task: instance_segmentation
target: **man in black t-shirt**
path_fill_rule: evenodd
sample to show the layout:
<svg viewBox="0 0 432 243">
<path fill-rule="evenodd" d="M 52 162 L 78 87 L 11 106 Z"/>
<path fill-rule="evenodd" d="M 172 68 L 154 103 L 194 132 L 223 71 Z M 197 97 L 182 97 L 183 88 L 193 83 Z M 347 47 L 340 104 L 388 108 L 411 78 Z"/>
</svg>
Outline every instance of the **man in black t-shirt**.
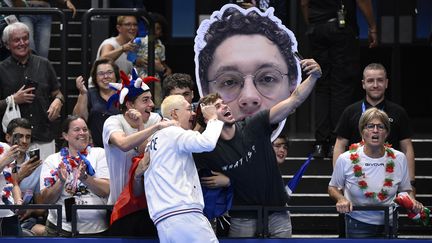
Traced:
<svg viewBox="0 0 432 243">
<path fill-rule="evenodd" d="M 382 64 L 376 63 L 372 63 L 365 67 L 363 74 L 362 86 L 366 93 L 365 98 L 347 107 L 342 114 L 335 130 L 337 137 L 334 149 L 333 158 L 333 167 L 339 155 L 346 151 L 347 146 L 353 143 L 357 143 L 361 141 L 361 137 L 359 132 L 358 123 L 360 117 L 365 110 L 371 107 L 375 107 L 384 111 L 388 114 L 391 127 L 390 133 L 387 138 L 387 142 L 392 145 L 395 149 L 400 150 L 407 156 L 410 180 L 414 185 L 415 176 L 414 151 L 411 139 L 412 135 L 412 129 L 410 125 L 409 118 L 405 110 L 399 105 L 385 99 L 385 91 L 388 86 L 388 81 L 385 68 Z"/>
<path fill-rule="evenodd" d="M 270 139 L 272 131 L 272 126 L 277 124 L 284 119 L 306 99 L 312 90 L 316 81 L 321 75 L 320 66 L 312 59 L 301 60 L 301 66 L 310 76 L 293 92 L 291 96 L 275 105 L 269 110 L 263 110 L 242 121 L 236 122 L 230 109 L 218 95 L 209 94 L 200 101 L 205 105 L 214 104 L 218 112 L 218 119 L 224 121 L 224 127 L 214 151 L 194 155 L 195 162 L 201 167 L 206 167 L 212 171 L 221 172 L 228 176 L 234 189 L 233 206 L 259 205 L 264 206 L 285 206 L 288 199 L 278 167 L 275 154 Z M 257 221 L 255 212 L 230 212 L 231 218 L 229 237 L 253 237 L 260 233 L 256 229 Z M 286 238 L 292 236 L 289 221 L 289 216 L 287 212 L 278 212 L 269 215 L 269 233 L 270 237 Z M 202 126 L 206 125 L 201 121 Z"/>
</svg>

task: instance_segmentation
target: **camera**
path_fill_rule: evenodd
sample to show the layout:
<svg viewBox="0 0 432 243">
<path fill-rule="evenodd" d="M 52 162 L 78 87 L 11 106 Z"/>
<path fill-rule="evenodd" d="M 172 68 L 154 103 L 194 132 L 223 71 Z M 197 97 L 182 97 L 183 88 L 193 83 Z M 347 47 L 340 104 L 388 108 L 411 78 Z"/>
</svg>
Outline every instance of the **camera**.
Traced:
<svg viewBox="0 0 432 243">
<path fill-rule="evenodd" d="M 36 160 L 39 160 L 40 158 L 40 152 L 39 148 L 34 148 L 36 149 L 33 149 L 29 151 L 28 152 L 29 157 L 31 158 L 36 157 Z"/>
<path fill-rule="evenodd" d="M 38 82 L 27 77 L 26 77 L 24 81 L 25 86 L 25 90 L 26 89 L 33 87 L 36 89 L 38 86 Z"/>
</svg>

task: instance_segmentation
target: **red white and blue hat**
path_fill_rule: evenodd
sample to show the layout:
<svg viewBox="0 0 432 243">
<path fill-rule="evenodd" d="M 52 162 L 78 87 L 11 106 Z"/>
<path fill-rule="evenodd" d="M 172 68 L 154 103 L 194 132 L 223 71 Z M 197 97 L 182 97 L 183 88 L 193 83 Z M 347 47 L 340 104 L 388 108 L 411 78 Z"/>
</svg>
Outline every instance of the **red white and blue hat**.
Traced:
<svg viewBox="0 0 432 243">
<path fill-rule="evenodd" d="M 109 83 L 110 88 L 116 91 L 116 93 L 110 97 L 107 103 L 108 109 L 113 103 L 117 103 L 124 104 L 127 100 L 140 95 L 146 92 L 151 90 L 147 84 L 152 82 L 159 81 L 158 79 L 152 76 L 148 76 L 143 79 L 138 76 L 135 68 L 133 68 L 131 74 L 131 78 L 127 75 L 120 69 L 120 77 L 122 81 L 121 83 Z"/>
</svg>

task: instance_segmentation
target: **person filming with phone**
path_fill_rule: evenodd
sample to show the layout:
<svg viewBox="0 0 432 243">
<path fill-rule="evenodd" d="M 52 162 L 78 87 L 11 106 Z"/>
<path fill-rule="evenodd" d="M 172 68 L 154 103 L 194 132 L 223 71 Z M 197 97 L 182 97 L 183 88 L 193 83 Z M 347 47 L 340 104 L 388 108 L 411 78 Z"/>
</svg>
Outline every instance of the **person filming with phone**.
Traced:
<svg viewBox="0 0 432 243">
<path fill-rule="evenodd" d="M 40 156 L 43 161 L 49 155 L 55 153 L 55 144 L 54 140 L 56 133 L 56 128 L 53 129 L 54 121 L 58 119 L 63 105 L 65 101 L 64 97 L 60 90 L 60 85 L 53 67 L 48 59 L 32 54 L 29 45 L 29 28 L 23 23 L 17 22 L 7 26 L 3 32 L 2 40 L 12 55 L 0 63 L 0 116 L 3 117 L 8 104 L 13 102 L 18 105 L 20 112 L 20 117 L 28 119 L 32 127 L 32 141 L 31 148 L 35 147 L 40 149 Z"/>
<path fill-rule="evenodd" d="M 12 173 L 21 190 L 21 194 L 24 204 L 35 203 L 40 203 L 39 185 L 39 181 L 42 161 L 40 160 L 39 149 L 30 149 L 32 131 L 30 122 L 24 118 L 15 118 L 8 124 L 5 138 L 9 146 L 17 145 L 17 151 L 14 163 L 16 163 Z M 19 212 L 19 218 L 23 232 L 23 235 L 33 235 L 42 236 L 45 230 L 46 210 L 23 210 Z"/>
</svg>

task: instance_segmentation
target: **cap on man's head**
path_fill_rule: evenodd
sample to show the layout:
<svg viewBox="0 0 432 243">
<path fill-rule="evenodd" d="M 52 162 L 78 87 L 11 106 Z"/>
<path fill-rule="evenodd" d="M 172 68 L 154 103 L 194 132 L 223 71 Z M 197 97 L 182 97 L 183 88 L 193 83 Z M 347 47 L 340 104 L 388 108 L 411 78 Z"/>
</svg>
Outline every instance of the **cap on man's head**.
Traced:
<svg viewBox="0 0 432 243">
<path fill-rule="evenodd" d="M 131 80 L 121 69 L 120 75 L 122 82 L 120 83 L 109 83 L 110 88 L 116 91 L 116 93 L 112 95 L 109 99 L 107 103 L 107 108 L 109 108 L 113 103 L 117 103 L 124 104 L 126 101 L 138 96 L 150 90 L 149 86 L 147 84 L 155 81 L 159 81 L 158 79 L 152 76 L 149 76 L 143 79 L 138 76 L 135 68 L 133 68 L 131 72 Z"/>
</svg>

